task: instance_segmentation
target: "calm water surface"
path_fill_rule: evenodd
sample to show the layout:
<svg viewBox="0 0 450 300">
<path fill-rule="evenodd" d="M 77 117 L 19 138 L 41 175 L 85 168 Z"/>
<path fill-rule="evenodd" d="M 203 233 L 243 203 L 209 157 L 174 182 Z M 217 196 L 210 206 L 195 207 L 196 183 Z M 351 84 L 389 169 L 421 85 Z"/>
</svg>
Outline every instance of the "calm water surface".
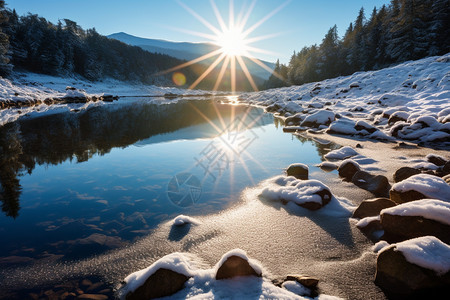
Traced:
<svg viewBox="0 0 450 300">
<path fill-rule="evenodd" d="M 2 213 L 0 217 L 0 269 L 12 269 L 27 266 L 36 262 L 78 260 L 125 246 L 148 234 L 162 222 L 181 214 L 196 216 L 219 212 L 239 202 L 239 194 L 245 187 L 252 186 L 264 179 L 281 173 L 289 163 L 302 162 L 311 166 L 320 162 L 330 146 L 284 134 L 276 119 L 260 109 L 220 103 L 212 100 L 190 100 L 167 104 L 156 104 L 143 99 L 127 100 L 92 108 L 85 111 L 62 113 L 26 119 L 0 128 L 0 172 Z"/>
</svg>

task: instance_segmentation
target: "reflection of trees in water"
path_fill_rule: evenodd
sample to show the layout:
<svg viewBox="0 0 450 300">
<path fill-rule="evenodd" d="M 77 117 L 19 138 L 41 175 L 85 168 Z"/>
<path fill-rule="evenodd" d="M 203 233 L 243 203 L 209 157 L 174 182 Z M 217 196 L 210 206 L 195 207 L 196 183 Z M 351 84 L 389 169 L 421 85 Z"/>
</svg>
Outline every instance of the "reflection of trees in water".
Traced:
<svg viewBox="0 0 450 300">
<path fill-rule="evenodd" d="M 77 162 L 84 162 L 96 155 L 103 155 L 110 152 L 113 147 L 126 147 L 139 141 L 158 134 L 169 133 L 182 128 L 207 122 L 196 110 L 200 111 L 208 118 L 213 120 L 218 118 L 216 110 L 210 101 L 204 100 L 200 101 L 190 100 L 168 105 L 160 105 L 135 102 L 128 104 L 114 106 L 96 107 L 80 113 L 65 113 L 40 117 L 7 124 L 0 128 L 0 199 L 2 203 L 2 209 L 7 216 L 17 217 L 20 208 L 19 201 L 21 193 L 21 188 L 18 176 L 26 170 L 30 175 L 36 164 L 41 165 L 45 164 L 56 165 L 75 158 Z M 243 115 L 250 108 L 241 106 L 221 105 L 218 107 L 222 118 Z"/>
<path fill-rule="evenodd" d="M 22 149 L 20 139 L 21 139 L 19 127 L 17 124 L 10 124 L 0 131 L 0 180 L 1 184 L 0 189 L 0 199 L 2 202 L 2 211 L 8 216 L 15 218 L 17 217 L 20 208 L 18 199 L 19 199 L 21 192 L 21 187 L 17 175 L 23 168 L 24 164 L 19 159 L 22 153 Z"/>
</svg>

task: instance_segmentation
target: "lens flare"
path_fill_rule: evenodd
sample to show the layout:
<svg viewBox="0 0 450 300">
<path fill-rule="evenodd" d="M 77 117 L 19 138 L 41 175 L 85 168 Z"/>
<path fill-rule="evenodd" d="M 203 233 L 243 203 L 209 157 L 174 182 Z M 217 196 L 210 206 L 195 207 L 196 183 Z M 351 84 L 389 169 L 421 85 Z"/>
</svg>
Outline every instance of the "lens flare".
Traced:
<svg viewBox="0 0 450 300">
<path fill-rule="evenodd" d="M 252 62 L 282 80 L 282 77 L 261 61 L 253 56 L 250 52 L 265 53 L 270 53 L 270 52 L 248 45 L 254 42 L 259 41 L 273 37 L 279 34 L 275 34 L 253 37 L 249 37 L 250 34 L 289 3 L 291 1 L 288 0 L 252 25 L 246 28 L 247 21 L 256 4 L 256 0 L 253 0 L 249 6 L 243 5 L 237 18 L 235 18 L 234 5 L 233 0 L 229 0 L 228 25 L 224 20 L 221 13 L 213 0 L 210 0 L 211 6 L 213 10 L 219 26 L 217 27 L 213 25 L 191 8 L 182 2 L 178 1 L 181 6 L 212 32 L 212 34 L 190 31 L 186 29 L 179 29 L 179 31 L 203 37 L 210 39 L 211 43 L 217 45 L 218 48 L 197 58 L 156 74 L 157 75 L 167 74 L 212 58 L 216 57 L 214 61 L 209 66 L 188 88 L 193 89 L 203 80 L 216 68 L 220 69 L 213 90 L 214 91 L 218 90 L 225 75 L 229 74 L 231 90 L 232 93 L 236 92 L 236 71 L 241 70 L 254 90 L 258 90 L 257 86 L 246 64 Z M 183 85 L 187 82 L 183 74 L 175 72 L 172 79 L 176 85 Z M 183 79 L 177 77 L 181 74 Z"/>
<path fill-rule="evenodd" d="M 186 78 L 184 74 L 180 72 L 174 72 L 172 76 L 172 81 L 178 86 L 182 86 L 186 84 Z"/>
</svg>

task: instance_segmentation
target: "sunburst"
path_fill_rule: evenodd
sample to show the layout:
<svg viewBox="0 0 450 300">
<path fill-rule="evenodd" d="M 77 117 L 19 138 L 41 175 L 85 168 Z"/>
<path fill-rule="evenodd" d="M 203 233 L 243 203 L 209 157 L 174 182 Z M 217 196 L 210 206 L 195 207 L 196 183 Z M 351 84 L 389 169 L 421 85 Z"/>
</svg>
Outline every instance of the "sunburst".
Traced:
<svg viewBox="0 0 450 300">
<path fill-rule="evenodd" d="M 279 34 L 273 34 L 254 37 L 249 37 L 255 30 L 289 3 L 290 1 L 285 2 L 252 25 L 247 27 L 248 20 L 255 6 L 257 1 L 255 0 L 247 7 L 244 5 L 239 14 L 235 17 L 234 4 L 233 0 L 229 0 L 229 5 L 228 22 L 226 23 L 214 0 L 210 0 L 211 7 L 214 12 L 219 27 L 213 25 L 184 3 L 177 1 L 181 6 L 205 26 L 212 33 L 205 33 L 192 31 L 184 29 L 178 29 L 181 31 L 208 39 L 210 43 L 216 44 L 219 48 L 204 55 L 160 73 L 165 74 L 181 69 L 206 60 L 215 57 L 215 59 L 201 75 L 188 87 L 193 90 L 202 81 L 217 67 L 222 63 L 221 67 L 214 85 L 213 91 L 217 91 L 228 69 L 230 72 L 231 92 L 236 93 L 236 72 L 238 64 L 254 91 L 258 90 L 257 86 L 245 62 L 244 58 L 248 59 L 260 67 L 282 79 L 282 77 L 261 61 L 255 57 L 252 53 L 259 53 L 274 54 L 266 50 L 251 46 L 252 43 L 277 36 Z"/>
</svg>

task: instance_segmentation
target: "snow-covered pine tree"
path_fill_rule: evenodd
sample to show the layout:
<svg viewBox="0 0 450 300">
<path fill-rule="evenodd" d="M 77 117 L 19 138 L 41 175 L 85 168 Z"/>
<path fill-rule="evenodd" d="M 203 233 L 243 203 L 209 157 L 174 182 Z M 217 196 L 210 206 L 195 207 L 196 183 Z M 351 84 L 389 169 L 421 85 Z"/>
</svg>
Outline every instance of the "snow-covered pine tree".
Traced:
<svg viewBox="0 0 450 300">
<path fill-rule="evenodd" d="M 2 31 L 2 24 L 7 22 L 8 20 L 5 10 L 5 1 L 1 0 L 0 1 L 0 75 L 6 75 L 10 73 L 12 69 L 12 67 L 9 63 L 8 51 L 9 47 L 9 39 L 7 35 Z"/>
</svg>

